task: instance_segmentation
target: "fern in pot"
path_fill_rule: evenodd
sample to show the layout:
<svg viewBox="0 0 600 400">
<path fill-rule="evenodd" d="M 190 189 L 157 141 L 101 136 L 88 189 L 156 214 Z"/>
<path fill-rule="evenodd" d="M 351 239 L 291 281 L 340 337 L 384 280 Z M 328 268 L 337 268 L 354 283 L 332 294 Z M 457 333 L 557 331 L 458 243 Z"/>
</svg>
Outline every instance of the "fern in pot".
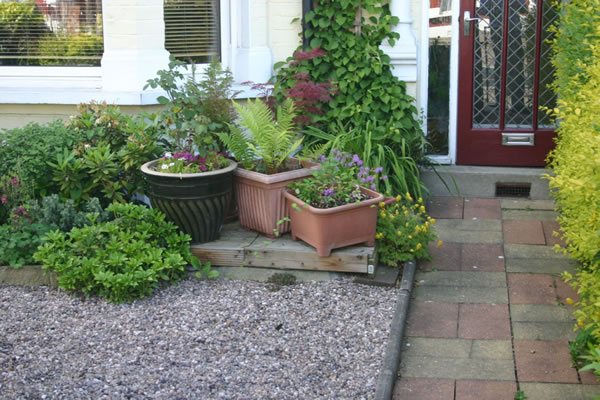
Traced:
<svg viewBox="0 0 600 400">
<path fill-rule="evenodd" d="M 289 222 L 284 222 L 288 216 L 286 205 L 283 195 L 286 185 L 311 175 L 311 168 L 318 168 L 316 163 L 302 163 L 291 156 L 302 143 L 294 123 L 296 113 L 293 101 L 289 99 L 279 106 L 274 114 L 265 103 L 258 99 L 254 101 L 250 100 L 246 106 L 234 104 L 239 116 L 237 125 L 231 124 L 228 133 L 218 133 L 219 138 L 234 156 L 241 167 L 234 171 L 234 190 L 237 203 L 240 223 L 243 227 L 260 232 L 270 237 L 274 237 L 276 233 L 284 233 L 290 230 Z"/>
</svg>

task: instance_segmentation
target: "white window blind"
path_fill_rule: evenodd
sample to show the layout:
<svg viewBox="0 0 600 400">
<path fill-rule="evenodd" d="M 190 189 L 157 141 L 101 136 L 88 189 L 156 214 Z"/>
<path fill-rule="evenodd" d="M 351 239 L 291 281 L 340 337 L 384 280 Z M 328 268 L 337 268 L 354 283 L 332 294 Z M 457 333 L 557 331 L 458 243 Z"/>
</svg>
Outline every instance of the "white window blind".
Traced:
<svg viewBox="0 0 600 400">
<path fill-rule="evenodd" d="M 101 0 L 0 0 L 0 65 L 100 65 L 100 60 L 103 52 L 102 15 Z"/>
<path fill-rule="evenodd" d="M 192 63 L 208 63 L 214 58 L 220 59 L 220 15 L 219 0 L 164 0 L 165 37 L 165 48 L 177 59 Z"/>
</svg>

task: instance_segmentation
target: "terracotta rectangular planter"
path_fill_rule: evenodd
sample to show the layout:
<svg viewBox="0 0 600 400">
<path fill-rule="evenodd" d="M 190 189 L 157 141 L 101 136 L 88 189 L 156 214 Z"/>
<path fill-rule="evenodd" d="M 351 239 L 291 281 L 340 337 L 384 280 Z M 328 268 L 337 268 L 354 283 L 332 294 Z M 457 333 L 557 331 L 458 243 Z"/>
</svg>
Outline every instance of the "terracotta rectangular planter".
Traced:
<svg viewBox="0 0 600 400">
<path fill-rule="evenodd" d="M 384 200 L 383 195 L 368 189 L 361 187 L 361 192 L 369 196 L 369 200 L 326 209 L 315 208 L 305 203 L 286 190 L 285 196 L 291 219 L 291 235 L 294 240 L 300 239 L 316 248 L 319 256 L 329 256 L 332 249 L 343 247 L 364 242 L 369 246 L 374 246 L 378 208 L 378 203 Z M 298 205 L 299 210 L 292 206 L 293 202 Z"/>
<path fill-rule="evenodd" d="M 264 174 L 239 168 L 234 171 L 234 191 L 238 209 L 238 217 L 242 227 L 262 233 L 267 236 L 273 238 L 275 228 L 281 234 L 290 231 L 290 222 L 285 222 L 277 226 L 277 222 L 289 216 L 283 195 L 287 184 L 311 176 L 313 169 L 318 168 L 318 163 L 305 163 L 306 167 L 271 175 Z M 291 160 L 297 163 L 296 159 Z"/>
</svg>

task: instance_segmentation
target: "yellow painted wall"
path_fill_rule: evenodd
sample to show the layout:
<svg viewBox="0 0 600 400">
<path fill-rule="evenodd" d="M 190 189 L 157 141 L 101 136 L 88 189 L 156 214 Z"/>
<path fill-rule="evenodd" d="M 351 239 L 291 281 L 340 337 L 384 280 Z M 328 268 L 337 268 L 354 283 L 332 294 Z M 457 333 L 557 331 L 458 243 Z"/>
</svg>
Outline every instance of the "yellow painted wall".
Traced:
<svg viewBox="0 0 600 400">
<path fill-rule="evenodd" d="M 46 123 L 58 119 L 62 119 L 66 120 L 72 115 L 77 113 L 77 105 L 42 105 L 12 104 L 0 104 L 0 129 L 9 129 L 23 126 L 31 122 Z M 158 109 L 161 106 L 119 106 L 123 112 L 130 114 L 138 113 L 144 111 L 151 112 Z"/>
</svg>

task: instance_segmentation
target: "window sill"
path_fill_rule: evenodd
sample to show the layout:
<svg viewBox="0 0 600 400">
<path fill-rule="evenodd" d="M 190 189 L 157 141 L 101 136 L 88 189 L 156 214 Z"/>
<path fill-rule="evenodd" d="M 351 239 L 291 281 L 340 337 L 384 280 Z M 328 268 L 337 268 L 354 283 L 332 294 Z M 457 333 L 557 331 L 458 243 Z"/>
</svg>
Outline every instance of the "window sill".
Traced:
<svg viewBox="0 0 600 400">
<path fill-rule="evenodd" d="M 35 104 L 72 105 L 83 103 L 87 103 L 93 100 L 101 102 L 104 101 L 110 104 L 139 106 L 154 105 L 159 104 L 157 100 L 158 96 L 165 95 L 165 92 L 154 90 L 131 92 L 106 92 L 98 88 L 79 88 L 38 86 L 38 87 L 29 86 L 27 87 L 0 87 L 0 104 Z M 261 93 L 244 85 L 236 84 L 231 88 L 235 92 L 239 92 L 235 99 L 243 99 L 259 97 Z"/>
</svg>

